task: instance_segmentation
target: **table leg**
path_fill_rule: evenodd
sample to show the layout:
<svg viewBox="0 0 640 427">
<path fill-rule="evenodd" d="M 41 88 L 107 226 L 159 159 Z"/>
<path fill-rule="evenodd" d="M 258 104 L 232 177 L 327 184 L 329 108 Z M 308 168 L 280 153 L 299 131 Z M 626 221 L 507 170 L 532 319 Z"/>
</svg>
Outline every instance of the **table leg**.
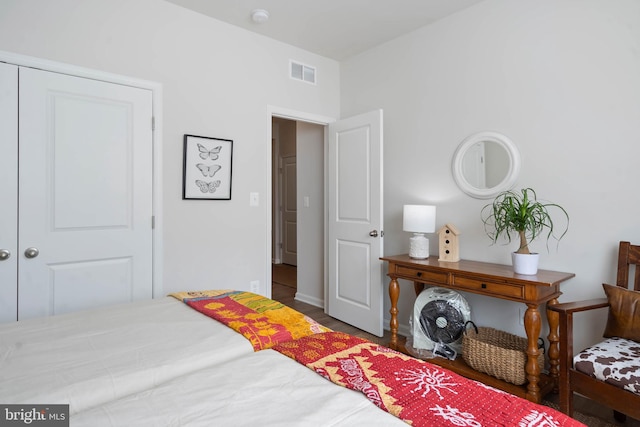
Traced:
<svg viewBox="0 0 640 427">
<path fill-rule="evenodd" d="M 559 312 L 552 311 L 547 308 L 546 312 L 549 326 L 549 333 L 548 337 L 549 343 L 549 348 L 548 353 L 550 368 L 549 373 L 554 385 L 553 392 L 558 393 L 559 375 L 559 334 L 558 330 L 559 326 Z M 554 298 L 547 303 L 547 306 L 558 304 L 558 299 Z"/>
<path fill-rule="evenodd" d="M 528 342 L 527 353 L 527 361 L 525 369 L 528 382 L 527 387 L 527 399 L 536 402 L 540 402 L 541 398 L 539 385 L 540 373 L 538 362 L 539 349 L 538 348 L 538 340 L 541 328 L 541 317 L 537 305 L 533 304 L 527 304 L 527 309 L 524 318 L 524 324 Z"/>
<path fill-rule="evenodd" d="M 414 282 L 414 289 L 417 297 L 424 289 L 425 287 L 425 284 L 420 282 Z"/>
<path fill-rule="evenodd" d="M 390 329 L 391 335 L 389 347 L 392 349 L 397 350 L 398 346 L 398 322 L 397 315 L 398 311 L 397 304 L 399 298 L 400 288 L 397 279 L 394 277 L 392 277 L 389 286 L 389 294 L 391 303 L 390 314 Z"/>
</svg>

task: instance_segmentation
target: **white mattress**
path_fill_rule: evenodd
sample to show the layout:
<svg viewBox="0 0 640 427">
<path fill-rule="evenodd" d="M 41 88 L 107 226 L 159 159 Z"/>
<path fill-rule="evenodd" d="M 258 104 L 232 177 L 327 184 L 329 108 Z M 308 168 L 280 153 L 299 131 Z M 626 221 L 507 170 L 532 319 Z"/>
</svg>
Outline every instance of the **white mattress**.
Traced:
<svg viewBox="0 0 640 427">
<path fill-rule="evenodd" d="M 335 385 L 309 369 L 273 350 L 263 350 L 182 376 L 151 389 L 126 397 L 74 415 L 70 418 L 71 426 L 208 426 L 259 426 L 263 427 L 312 426 L 407 426 L 402 421 L 375 406 L 360 393 Z"/>
<path fill-rule="evenodd" d="M 70 414 L 75 413 L 112 400 L 153 387 L 196 370 L 233 359 L 243 354 L 254 353 L 250 343 L 242 336 L 216 321 L 201 314 L 174 298 L 166 297 L 160 299 L 143 301 L 89 311 L 29 320 L 0 325 L 0 401 L 4 404 L 20 403 L 41 404 L 70 404 Z"/>
</svg>

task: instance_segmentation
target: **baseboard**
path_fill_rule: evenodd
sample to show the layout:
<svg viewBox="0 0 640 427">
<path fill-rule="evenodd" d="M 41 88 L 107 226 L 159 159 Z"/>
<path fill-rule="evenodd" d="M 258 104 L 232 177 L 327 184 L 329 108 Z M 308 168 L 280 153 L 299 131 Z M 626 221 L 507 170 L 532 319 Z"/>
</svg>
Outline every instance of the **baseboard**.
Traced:
<svg viewBox="0 0 640 427">
<path fill-rule="evenodd" d="M 408 326 L 410 325 L 400 324 L 398 328 L 398 334 L 403 336 L 408 337 L 412 336 L 412 332 L 410 327 Z M 386 330 L 390 330 L 390 318 L 384 316 L 383 321 L 384 329 Z"/>
<path fill-rule="evenodd" d="M 298 291 L 297 291 L 294 298 L 295 300 L 315 306 L 320 308 L 324 308 L 324 300 L 304 294 Z"/>
</svg>

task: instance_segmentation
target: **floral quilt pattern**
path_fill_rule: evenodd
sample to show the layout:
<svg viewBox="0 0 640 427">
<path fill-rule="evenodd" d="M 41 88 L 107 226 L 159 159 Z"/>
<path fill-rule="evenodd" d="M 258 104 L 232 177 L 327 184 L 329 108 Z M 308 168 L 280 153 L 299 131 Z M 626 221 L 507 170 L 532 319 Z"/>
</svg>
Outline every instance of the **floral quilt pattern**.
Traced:
<svg viewBox="0 0 640 427">
<path fill-rule="evenodd" d="M 377 406 L 414 426 L 503 426 L 538 427 L 582 426 L 583 424 L 559 412 L 468 379 L 435 365 L 403 354 L 363 339 L 339 332 L 329 332 L 307 336 L 294 341 L 282 342 L 272 348 L 306 366 L 336 384 L 362 393 Z"/>
<path fill-rule="evenodd" d="M 307 316 L 278 302 L 253 293 L 240 291 L 198 291 L 172 294 L 170 295 L 184 302 L 194 309 L 226 325 L 242 335 L 250 341 L 255 351 L 266 349 L 278 343 L 306 336 L 314 333 L 331 331 Z"/>
</svg>

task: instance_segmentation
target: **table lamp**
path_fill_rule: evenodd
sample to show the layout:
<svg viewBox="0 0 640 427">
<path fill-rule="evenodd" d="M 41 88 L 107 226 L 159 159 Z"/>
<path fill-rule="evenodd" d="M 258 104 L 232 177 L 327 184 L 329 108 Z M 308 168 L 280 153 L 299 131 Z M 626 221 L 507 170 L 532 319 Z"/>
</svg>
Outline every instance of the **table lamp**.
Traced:
<svg viewBox="0 0 640 427">
<path fill-rule="evenodd" d="M 403 210 L 403 231 L 412 232 L 415 234 L 410 239 L 410 244 L 409 257 L 417 259 L 427 259 L 429 256 L 429 241 L 424 235 L 424 233 L 431 233 L 435 232 L 435 225 L 436 207 L 425 205 L 404 205 Z"/>
</svg>

